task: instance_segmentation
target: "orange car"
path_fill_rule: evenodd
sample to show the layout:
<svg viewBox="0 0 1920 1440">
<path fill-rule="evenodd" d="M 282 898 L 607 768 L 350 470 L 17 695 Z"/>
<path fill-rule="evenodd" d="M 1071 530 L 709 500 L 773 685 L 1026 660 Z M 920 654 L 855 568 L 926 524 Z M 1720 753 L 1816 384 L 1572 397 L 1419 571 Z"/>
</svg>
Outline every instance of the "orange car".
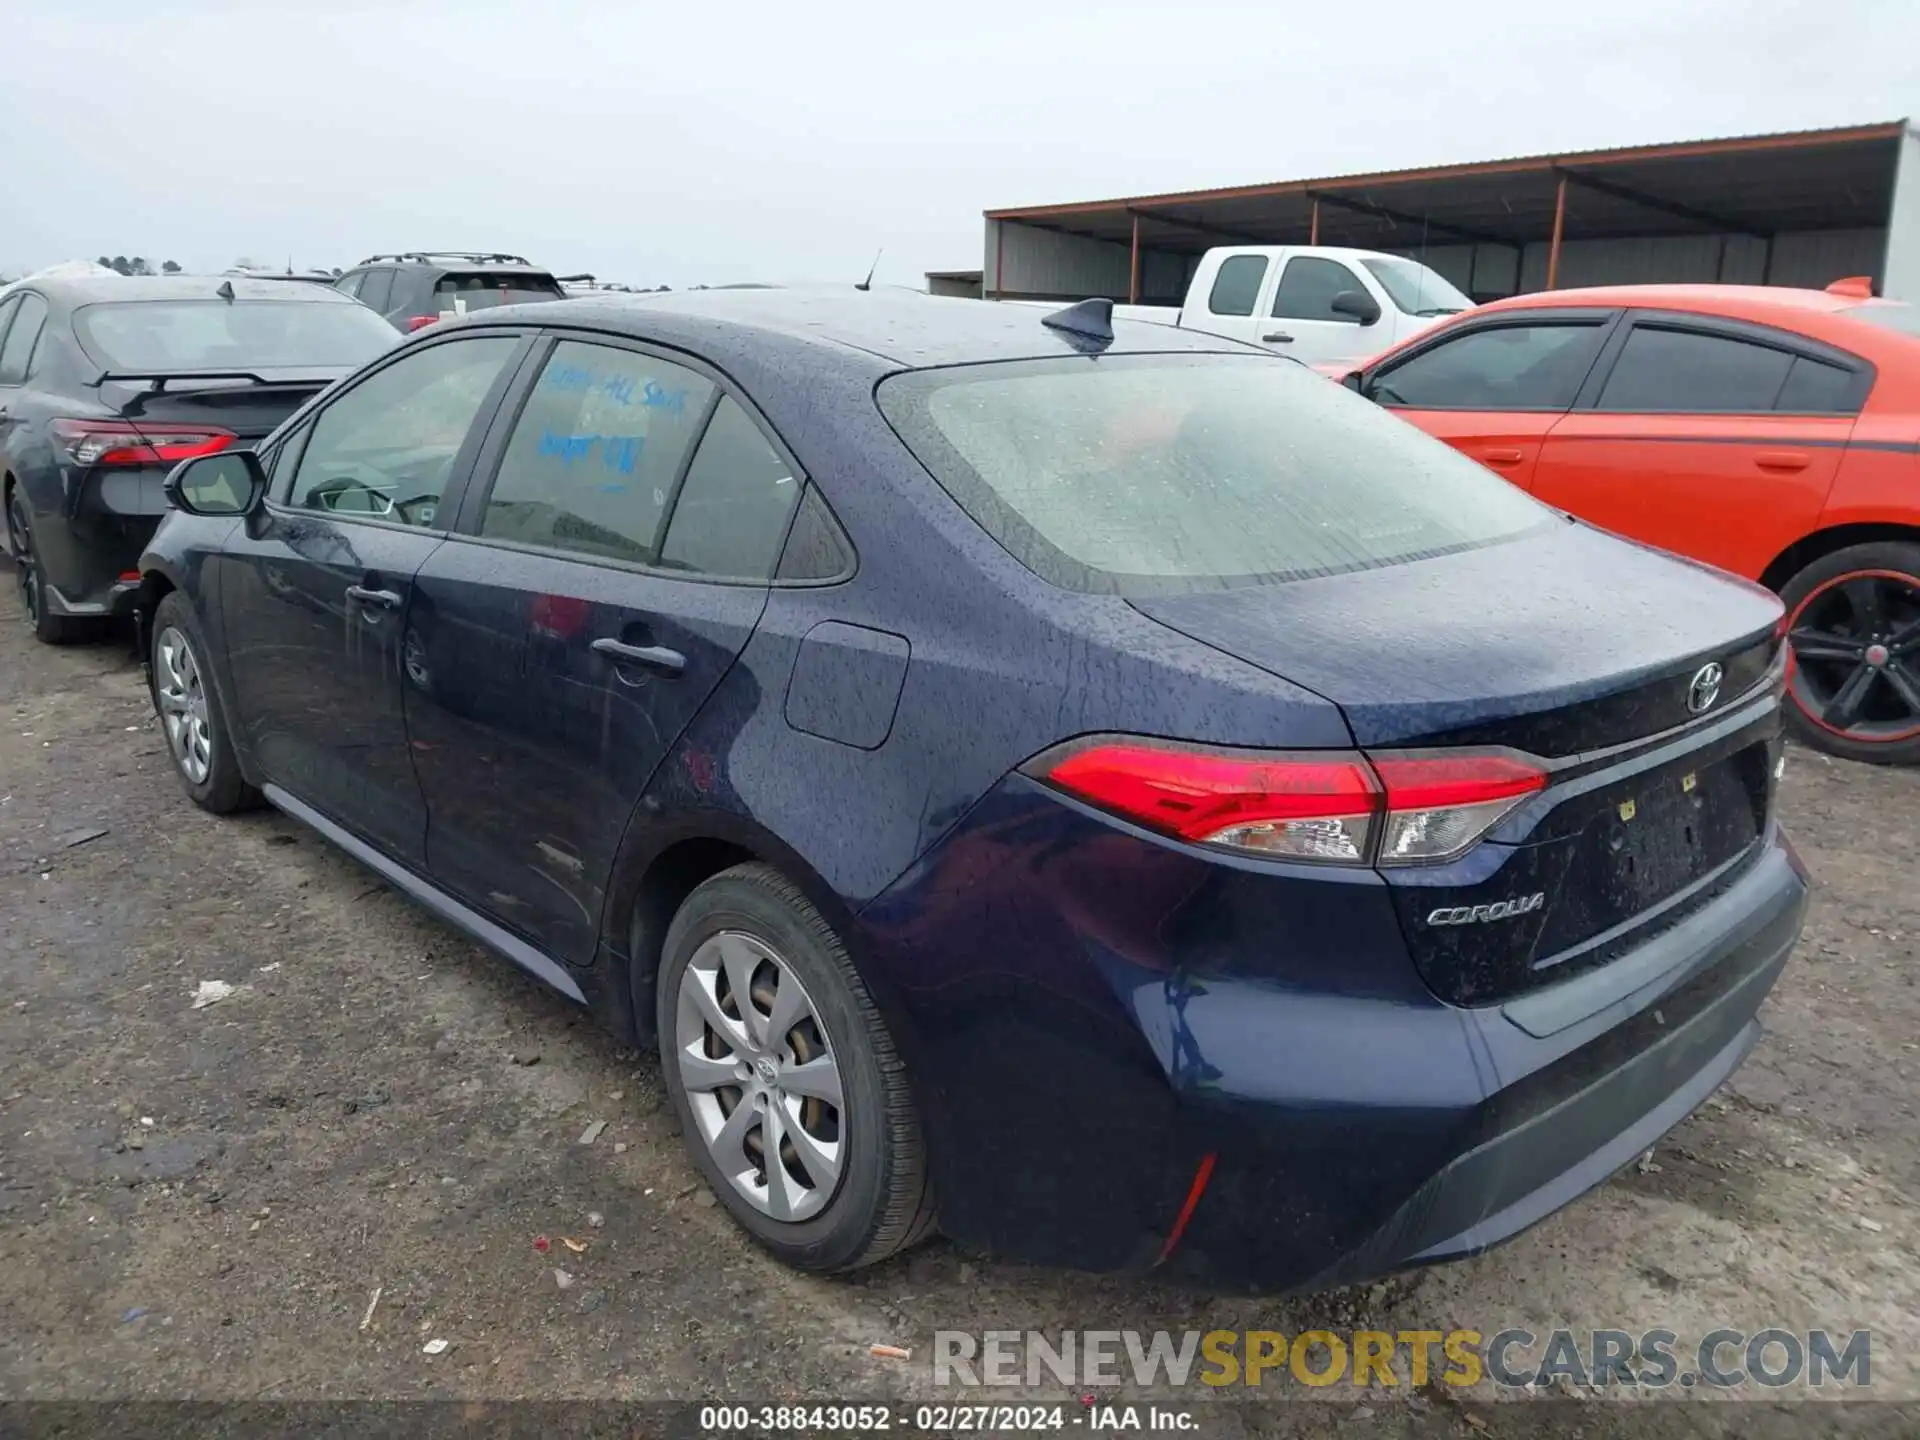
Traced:
<svg viewBox="0 0 1920 1440">
<path fill-rule="evenodd" d="M 1494 469 L 1543 501 L 1606 528 L 1754 579 L 1781 594 L 1793 651 L 1789 716 L 1805 740 L 1838 756 L 1881 762 L 1920 762 L 1920 308 L 1871 298 L 1864 281 L 1841 281 L 1825 292 L 1768 287 L 1651 285 L 1545 292 L 1494 302 L 1425 332 L 1342 377 L 1342 382 Z"/>
</svg>

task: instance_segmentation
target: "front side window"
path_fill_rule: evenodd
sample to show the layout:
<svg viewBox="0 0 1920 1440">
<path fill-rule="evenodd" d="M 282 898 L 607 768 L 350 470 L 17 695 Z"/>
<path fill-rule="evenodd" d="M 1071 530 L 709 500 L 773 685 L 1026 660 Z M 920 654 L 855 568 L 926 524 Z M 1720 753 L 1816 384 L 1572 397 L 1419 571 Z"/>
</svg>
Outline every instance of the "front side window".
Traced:
<svg viewBox="0 0 1920 1440">
<path fill-rule="evenodd" d="M 1786 351 L 1722 336 L 1639 324 L 1634 329 L 1620 353 L 1597 403 L 1605 411 L 1699 413 L 1758 413 L 1772 411 L 1796 358 Z"/>
<path fill-rule="evenodd" d="M 768 579 L 773 573 L 801 487 L 792 469 L 739 404 L 728 396 L 720 401 L 692 462 L 671 515 L 660 558 L 661 566 L 717 578 Z"/>
<path fill-rule="evenodd" d="M 0 348 L 0 385 L 18 385 L 24 382 L 30 368 L 33 355 L 47 312 L 47 305 L 40 296 L 29 293 L 21 296 Z"/>
<path fill-rule="evenodd" d="M 1154 595 L 1267 583 L 1396 564 L 1498 542 L 1555 522 L 1550 512 L 1473 461 L 1302 366 L 1253 356 L 1207 354 L 1120 356 L 1012 362 L 909 372 L 887 379 L 877 392 L 881 409 L 902 439 L 962 508 L 1017 559 L 1050 583 L 1085 592 Z"/>
<path fill-rule="evenodd" d="M 1209 294 L 1208 309 L 1216 316 L 1234 317 L 1249 316 L 1253 314 L 1268 264 L 1266 257 L 1258 255 L 1237 255 L 1226 258 L 1221 265 Z"/>
<path fill-rule="evenodd" d="M 1418 409 L 1457 409 L 1495 411 L 1564 410 L 1571 406 L 1591 366 L 1602 323 L 1595 321 L 1501 326 L 1473 330 L 1423 350 L 1401 363 L 1383 370 L 1369 382 L 1369 396 L 1385 405 Z"/>
<path fill-rule="evenodd" d="M 105 370 L 149 374 L 195 371 L 284 369 L 298 371 L 354 368 L 393 347 L 394 330 L 365 308 L 327 299 L 323 290 L 318 297 L 227 301 L 210 296 L 204 300 L 118 301 L 86 305 L 74 313 L 74 332 L 90 358 Z M 289 291 L 306 291 L 309 287 L 295 284 Z"/>
<path fill-rule="evenodd" d="M 661 526 L 673 496 L 674 485 L 712 398 L 714 386 L 696 372 L 644 353 L 568 339 L 555 346 L 510 436 L 480 525 L 483 537 L 640 564 L 654 564 L 659 556 Z"/>
<path fill-rule="evenodd" d="M 439 503 L 457 457 L 497 378 L 520 342 L 518 336 L 496 335 L 458 339 L 418 350 L 376 372 L 323 409 L 306 430 L 288 500 L 293 507 L 429 527 L 438 525 Z M 287 446 L 287 460 L 299 444 Z"/>
<path fill-rule="evenodd" d="M 1287 262 L 1276 291 L 1272 314 L 1276 318 L 1329 321 L 1357 325 L 1358 317 L 1333 310 L 1331 302 L 1336 295 L 1345 292 L 1366 293 L 1364 286 L 1346 265 L 1320 257 L 1296 256 Z"/>
</svg>

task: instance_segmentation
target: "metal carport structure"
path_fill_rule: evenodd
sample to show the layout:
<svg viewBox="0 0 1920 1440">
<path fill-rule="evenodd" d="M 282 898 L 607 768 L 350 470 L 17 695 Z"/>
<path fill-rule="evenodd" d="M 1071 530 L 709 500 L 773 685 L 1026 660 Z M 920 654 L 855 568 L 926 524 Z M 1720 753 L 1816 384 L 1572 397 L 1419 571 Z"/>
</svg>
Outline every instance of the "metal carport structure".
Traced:
<svg viewBox="0 0 1920 1440">
<path fill-rule="evenodd" d="M 1095 295 L 1139 302 L 1179 303 L 1197 257 L 1213 245 L 1261 243 L 1353 246 L 1419 256 L 1478 299 L 1572 285 L 1666 280 L 1821 286 L 1843 276 L 1870 275 L 1883 293 L 1920 299 L 1920 135 L 1905 119 L 1843 128 L 1514 158 L 1469 164 L 986 211 L 983 291 L 991 298 L 1074 299 Z"/>
</svg>

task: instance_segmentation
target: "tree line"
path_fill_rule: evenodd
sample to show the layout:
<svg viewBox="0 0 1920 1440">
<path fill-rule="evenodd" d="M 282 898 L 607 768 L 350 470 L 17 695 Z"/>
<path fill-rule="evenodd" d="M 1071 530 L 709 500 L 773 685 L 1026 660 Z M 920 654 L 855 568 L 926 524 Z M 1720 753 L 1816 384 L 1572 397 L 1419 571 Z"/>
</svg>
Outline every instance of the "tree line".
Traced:
<svg viewBox="0 0 1920 1440">
<path fill-rule="evenodd" d="M 181 273 L 182 267 L 171 259 L 162 262 L 157 269 L 144 257 L 115 256 L 110 258 L 103 255 L 98 257 L 96 263 L 103 267 L 111 269 L 124 276 L 147 276 L 157 274 L 171 275 Z"/>
</svg>

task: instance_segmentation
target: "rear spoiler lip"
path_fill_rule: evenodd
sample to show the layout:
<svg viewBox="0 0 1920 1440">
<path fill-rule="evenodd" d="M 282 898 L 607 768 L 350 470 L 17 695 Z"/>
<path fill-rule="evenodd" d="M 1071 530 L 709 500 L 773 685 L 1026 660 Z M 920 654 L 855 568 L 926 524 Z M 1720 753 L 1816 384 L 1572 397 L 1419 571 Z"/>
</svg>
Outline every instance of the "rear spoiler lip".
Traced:
<svg viewBox="0 0 1920 1440">
<path fill-rule="evenodd" d="M 249 380 L 258 391 L 299 390 L 317 394 L 351 371 L 343 368 L 338 375 L 322 377 L 292 377 L 270 379 L 253 372 L 210 370 L 180 371 L 102 371 L 92 383 L 96 388 L 115 382 L 153 382 L 132 396 L 122 409 L 129 418 L 136 418 L 144 412 L 146 401 L 167 393 L 168 382 L 180 380 Z M 226 393 L 222 387 L 207 387 L 207 390 L 172 393 Z"/>
<path fill-rule="evenodd" d="M 91 383 L 96 387 L 112 382 L 155 381 L 154 392 L 159 394 L 170 381 L 208 379 L 251 381 L 258 385 L 328 385 L 350 371 L 351 367 L 343 367 L 335 375 L 308 377 L 295 376 L 272 378 L 250 371 L 228 370 L 102 370 Z"/>
</svg>

